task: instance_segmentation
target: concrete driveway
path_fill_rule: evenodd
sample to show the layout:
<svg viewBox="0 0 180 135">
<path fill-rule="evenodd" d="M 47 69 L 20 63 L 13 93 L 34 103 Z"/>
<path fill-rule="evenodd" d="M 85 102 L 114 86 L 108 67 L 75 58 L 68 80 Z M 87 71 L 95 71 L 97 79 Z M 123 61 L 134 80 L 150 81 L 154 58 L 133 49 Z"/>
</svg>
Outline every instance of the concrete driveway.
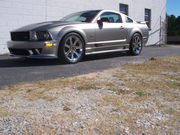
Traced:
<svg viewBox="0 0 180 135">
<path fill-rule="evenodd" d="M 29 82 L 43 80 L 51 79 L 59 77 L 65 77 L 89 73 L 116 67 L 127 63 L 130 62 L 147 60 L 152 57 L 174 56 L 180 55 L 180 46 L 164 46 L 162 47 L 148 47 L 144 48 L 141 55 L 139 56 L 129 56 L 127 53 L 123 52 L 110 53 L 86 56 L 83 61 L 77 64 L 69 65 L 71 64 L 63 64 L 60 62 L 56 60 L 37 60 L 19 58 L 15 58 L 7 56 L 0 56 L 0 87 L 2 87 L 6 85 L 13 84 L 21 82 Z"/>
</svg>

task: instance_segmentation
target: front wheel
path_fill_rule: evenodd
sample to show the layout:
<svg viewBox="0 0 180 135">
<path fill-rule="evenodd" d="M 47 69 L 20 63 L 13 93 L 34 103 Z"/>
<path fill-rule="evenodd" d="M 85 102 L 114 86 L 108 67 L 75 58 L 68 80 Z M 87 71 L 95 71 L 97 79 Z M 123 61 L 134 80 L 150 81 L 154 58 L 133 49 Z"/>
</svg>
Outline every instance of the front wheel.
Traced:
<svg viewBox="0 0 180 135">
<path fill-rule="evenodd" d="M 133 36 L 131 41 L 129 50 L 132 55 L 139 55 L 141 53 L 143 45 L 142 38 L 140 34 L 139 33 L 135 33 Z"/>
<path fill-rule="evenodd" d="M 66 63 L 74 64 L 80 61 L 84 55 L 85 51 L 85 45 L 83 41 L 83 40 L 79 34 L 74 33 L 70 33 L 66 35 L 63 39 L 60 45 L 59 50 L 59 56 L 60 60 L 64 61 Z"/>
</svg>

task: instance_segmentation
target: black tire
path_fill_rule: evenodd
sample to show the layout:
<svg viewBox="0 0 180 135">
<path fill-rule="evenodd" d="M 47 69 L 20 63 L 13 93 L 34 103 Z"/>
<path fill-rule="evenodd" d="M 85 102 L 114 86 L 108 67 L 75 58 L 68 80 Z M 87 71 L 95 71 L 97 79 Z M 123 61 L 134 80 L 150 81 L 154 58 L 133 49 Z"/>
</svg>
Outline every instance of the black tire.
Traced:
<svg viewBox="0 0 180 135">
<path fill-rule="evenodd" d="M 85 45 L 84 41 L 80 35 L 76 33 L 70 33 L 66 35 L 65 36 L 62 40 L 59 46 L 58 55 L 59 58 L 62 62 L 70 64 L 74 64 L 79 62 L 83 57 L 85 54 Z M 76 56 L 78 57 L 75 57 Z"/>
<path fill-rule="evenodd" d="M 135 33 L 132 38 L 130 43 L 129 52 L 131 55 L 135 55 L 135 56 L 140 54 L 142 50 L 143 46 L 142 36 L 138 33 Z"/>
</svg>

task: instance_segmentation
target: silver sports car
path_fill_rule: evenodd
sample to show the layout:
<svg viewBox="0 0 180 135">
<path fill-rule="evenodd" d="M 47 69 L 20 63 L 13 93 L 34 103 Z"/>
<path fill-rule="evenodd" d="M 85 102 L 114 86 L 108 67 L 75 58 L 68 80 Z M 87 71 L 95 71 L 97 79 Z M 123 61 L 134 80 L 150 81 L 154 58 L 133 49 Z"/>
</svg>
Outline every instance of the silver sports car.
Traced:
<svg viewBox="0 0 180 135">
<path fill-rule="evenodd" d="M 127 51 L 134 55 L 140 55 L 143 45 L 147 43 L 148 37 L 148 28 L 145 22 L 138 23 L 129 17 L 125 15 L 115 11 L 109 10 L 90 10 L 71 14 L 65 17 L 58 21 L 53 21 L 34 24 L 23 27 L 18 29 L 11 32 L 11 41 L 8 41 L 8 48 L 11 55 L 32 58 L 57 58 L 67 63 L 77 63 L 82 59 L 84 55 L 91 54 L 110 52 L 119 51 Z"/>
</svg>

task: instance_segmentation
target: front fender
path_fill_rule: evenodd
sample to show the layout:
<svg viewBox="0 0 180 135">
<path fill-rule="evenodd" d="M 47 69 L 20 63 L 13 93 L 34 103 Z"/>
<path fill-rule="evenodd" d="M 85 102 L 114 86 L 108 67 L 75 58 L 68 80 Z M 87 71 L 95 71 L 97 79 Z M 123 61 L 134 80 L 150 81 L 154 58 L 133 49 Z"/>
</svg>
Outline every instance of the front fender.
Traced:
<svg viewBox="0 0 180 135">
<path fill-rule="evenodd" d="M 57 45 L 59 46 L 64 36 L 69 33 L 73 32 L 77 33 L 81 36 L 82 36 L 83 39 L 86 44 L 87 42 L 87 38 L 85 33 L 82 29 L 78 29 L 78 28 L 71 26 L 67 26 L 69 27 L 66 27 L 60 30 L 60 31 L 57 36 Z"/>
</svg>

